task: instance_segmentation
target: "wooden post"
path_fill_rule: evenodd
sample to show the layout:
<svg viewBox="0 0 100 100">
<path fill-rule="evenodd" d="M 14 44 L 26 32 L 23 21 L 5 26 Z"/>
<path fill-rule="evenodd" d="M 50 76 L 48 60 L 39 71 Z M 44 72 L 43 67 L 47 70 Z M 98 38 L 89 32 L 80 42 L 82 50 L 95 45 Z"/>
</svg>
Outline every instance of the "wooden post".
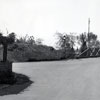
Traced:
<svg viewBox="0 0 100 100">
<path fill-rule="evenodd" d="M 6 62 L 7 60 L 7 46 L 6 42 L 3 46 L 3 62 Z"/>
</svg>

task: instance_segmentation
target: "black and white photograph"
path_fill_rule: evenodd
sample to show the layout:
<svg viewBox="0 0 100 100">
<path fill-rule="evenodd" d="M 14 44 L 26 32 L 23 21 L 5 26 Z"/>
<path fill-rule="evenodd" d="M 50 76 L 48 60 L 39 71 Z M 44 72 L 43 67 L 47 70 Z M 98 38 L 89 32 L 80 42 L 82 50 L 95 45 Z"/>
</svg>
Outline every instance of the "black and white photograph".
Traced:
<svg viewBox="0 0 100 100">
<path fill-rule="evenodd" d="M 100 0 L 0 0 L 0 100 L 100 100 L 100 12 L 99 14 L 100 8 Z"/>
</svg>

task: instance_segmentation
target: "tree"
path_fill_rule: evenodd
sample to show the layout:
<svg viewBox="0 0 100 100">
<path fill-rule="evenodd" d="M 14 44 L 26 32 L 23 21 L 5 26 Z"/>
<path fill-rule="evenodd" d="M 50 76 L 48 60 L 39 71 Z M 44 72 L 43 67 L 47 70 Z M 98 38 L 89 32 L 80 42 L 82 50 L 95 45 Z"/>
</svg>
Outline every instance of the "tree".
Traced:
<svg viewBox="0 0 100 100">
<path fill-rule="evenodd" d="M 81 46 L 81 48 L 83 48 L 83 49 L 87 47 L 88 48 L 89 48 L 99 45 L 99 41 L 97 39 L 97 35 L 95 35 L 95 34 L 91 32 L 92 33 L 85 34 L 87 33 L 83 33 L 78 36 L 78 42 Z M 82 50 L 82 51 L 83 51 L 84 50 Z"/>
<path fill-rule="evenodd" d="M 71 53 L 72 54 L 76 52 L 73 52 L 75 43 L 75 36 L 71 34 L 66 34 L 56 33 L 58 37 L 58 41 L 57 44 L 59 47 L 60 50 L 61 48 L 64 52 L 64 58 L 66 58 L 66 56 L 69 57 Z"/>
<path fill-rule="evenodd" d="M 97 35 L 95 35 L 95 34 L 91 32 L 92 33 L 88 33 L 87 36 L 87 41 L 88 47 L 92 47 L 96 45 L 98 41 L 97 39 Z"/>
<path fill-rule="evenodd" d="M 90 32 L 90 33 L 83 33 L 78 36 L 78 42 L 80 44 L 80 52 L 81 52 L 82 56 L 87 57 L 87 55 L 90 56 L 90 52 L 91 50 L 90 49 L 93 49 L 95 47 L 97 48 L 100 47 L 100 42 L 97 40 L 97 35 L 94 34 L 94 33 Z M 84 51 L 85 51 L 85 52 Z M 83 52 L 84 52 L 84 53 Z"/>
<path fill-rule="evenodd" d="M 27 39 L 27 43 L 31 45 L 34 45 L 35 43 L 34 37 L 32 36 L 31 36 Z"/>
<path fill-rule="evenodd" d="M 39 38 L 36 40 L 36 44 L 38 45 L 42 45 L 43 39 Z"/>
<path fill-rule="evenodd" d="M 86 33 L 83 33 L 79 35 L 78 38 L 79 41 L 78 42 L 81 46 L 80 47 L 80 51 L 83 52 L 87 47 L 87 38 Z"/>
<path fill-rule="evenodd" d="M 16 44 L 17 43 L 30 44 L 32 45 L 35 44 L 34 36 L 28 36 L 27 33 L 25 37 L 20 37 L 20 38 L 16 40 Z"/>
<path fill-rule="evenodd" d="M 66 49 L 71 48 L 74 46 L 75 40 L 74 36 L 70 34 L 66 34 L 56 33 L 58 38 L 58 39 L 57 43 L 56 43 L 59 48 L 62 49 L 68 48 Z"/>
</svg>

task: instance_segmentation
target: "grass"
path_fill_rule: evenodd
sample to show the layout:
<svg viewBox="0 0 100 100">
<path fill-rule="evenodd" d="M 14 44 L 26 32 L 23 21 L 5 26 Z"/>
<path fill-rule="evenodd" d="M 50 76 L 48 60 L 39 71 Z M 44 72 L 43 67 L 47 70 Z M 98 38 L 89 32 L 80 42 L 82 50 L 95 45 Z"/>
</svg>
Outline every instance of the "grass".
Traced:
<svg viewBox="0 0 100 100">
<path fill-rule="evenodd" d="M 0 96 L 9 95 L 14 94 L 18 94 L 22 92 L 33 83 L 30 79 L 28 79 L 30 78 L 25 75 L 14 73 L 13 74 L 15 77 L 14 81 L 15 80 L 13 84 L 0 84 Z"/>
</svg>

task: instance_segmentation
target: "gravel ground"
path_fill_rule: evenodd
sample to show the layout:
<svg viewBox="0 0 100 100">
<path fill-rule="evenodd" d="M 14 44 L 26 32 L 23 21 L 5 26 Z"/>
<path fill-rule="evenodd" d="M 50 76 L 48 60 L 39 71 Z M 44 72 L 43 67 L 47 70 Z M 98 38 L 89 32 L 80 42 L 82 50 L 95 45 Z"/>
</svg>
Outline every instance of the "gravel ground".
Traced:
<svg viewBox="0 0 100 100">
<path fill-rule="evenodd" d="M 13 71 L 24 74 L 30 77 L 31 80 L 35 82 L 29 87 L 25 89 L 25 91 L 17 95 L 10 95 L 2 96 L 1 95 L 0 100 L 100 100 L 100 58 L 90 58 L 88 59 L 83 59 L 64 61 L 60 61 L 44 62 L 40 62 L 22 63 L 14 63 L 13 66 Z"/>
</svg>

